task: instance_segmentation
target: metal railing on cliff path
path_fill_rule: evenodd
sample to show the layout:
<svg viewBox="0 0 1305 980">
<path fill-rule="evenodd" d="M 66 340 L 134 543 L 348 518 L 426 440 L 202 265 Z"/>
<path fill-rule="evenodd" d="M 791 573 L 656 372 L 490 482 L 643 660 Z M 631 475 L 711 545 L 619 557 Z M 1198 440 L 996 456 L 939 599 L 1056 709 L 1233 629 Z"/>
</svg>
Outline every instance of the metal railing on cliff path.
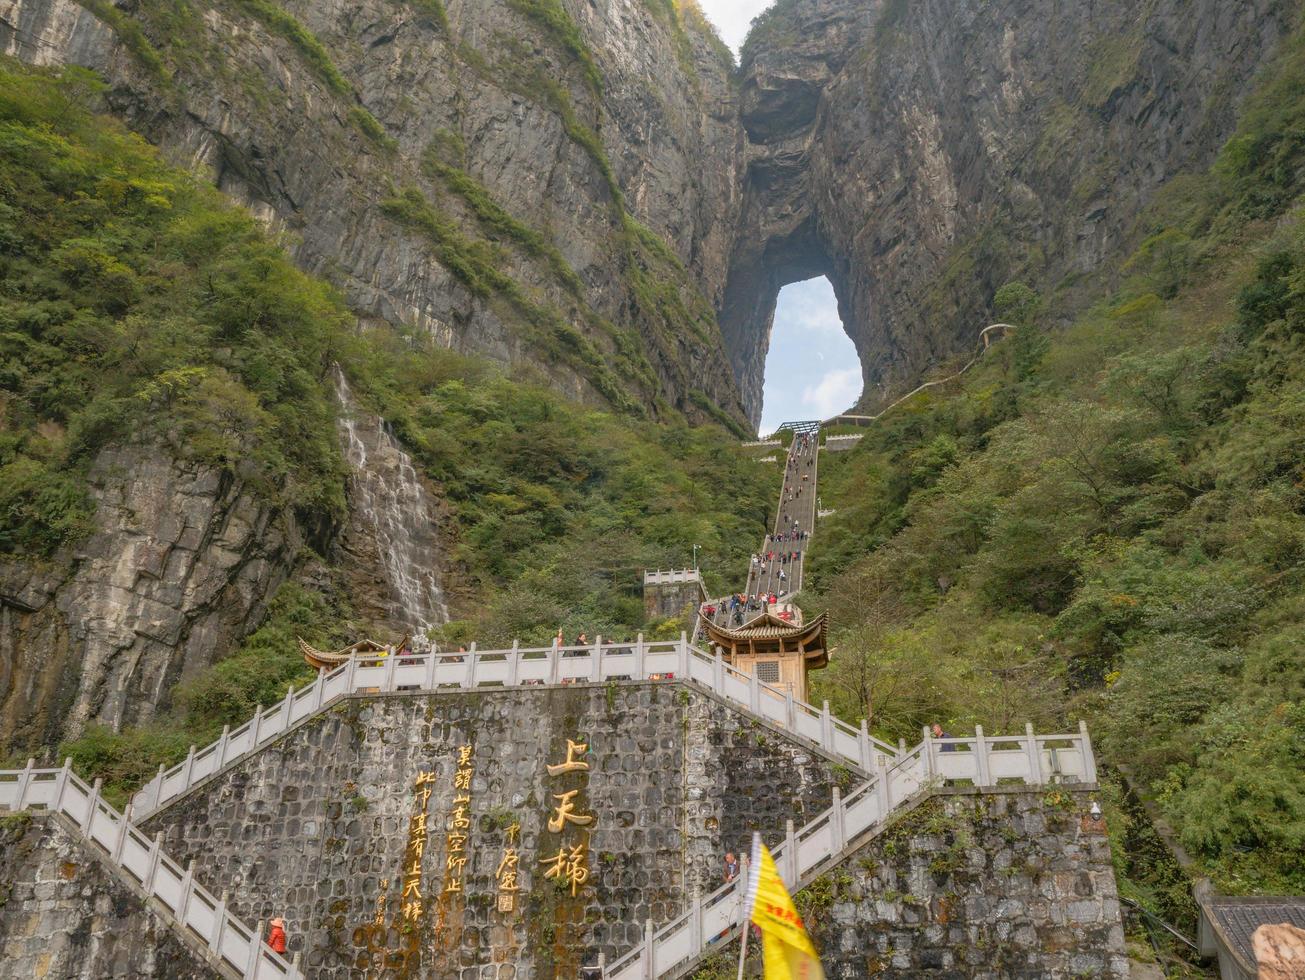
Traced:
<svg viewBox="0 0 1305 980">
<path fill-rule="evenodd" d="M 827 701 L 819 709 L 793 698 L 792 693 L 769 685 L 688 643 L 684 634 L 678 641 L 603 643 L 600 638 L 594 645 L 478 651 L 474 644 L 468 652 L 355 657 L 300 689 L 289 688 L 285 699 L 271 708 L 258 710 L 250 720 L 201 750 L 193 747 L 184 761 L 161 772 L 132 798 L 136 813 L 144 817 L 225 767 L 345 697 L 374 693 L 511 688 L 535 685 L 620 680 L 672 680 L 696 683 L 742 709 L 813 743 L 840 762 L 867 773 L 874 771 L 877 754 L 895 759 L 901 749 L 871 737 L 864 721 L 858 730 L 831 715 Z"/>
<path fill-rule="evenodd" d="M 1039 786 L 1056 781 L 1097 782 L 1095 759 L 1085 724 L 1077 734 L 1037 736 L 1029 724 L 1023 736 L 986 736 L 979 727 L 974 737 L 935 739 L 925 730 L 923 742 L 890 765 L 881 758 L 874 776 L 844 798 L 835 786 L 832 806 L 798 831 L 789 820 L 785 840 L 772 850 L 776 864 L 790 892 L 796 891 L 827 871 L 888 826 L 893 813 L 947 782 L 969 782 L 982 790 L 1008 781 Z M 703 897 L 695 895 L 687 912 L 658 929 L 646 921 L 643 942 L 604 970 L 605 980 L 653 980 L 683 976 L 710 953 L 724 946 L 716 940 L 736 936 L 746 916 L 742 907 L 746 875 Z"/>
<path fill-rule="evenodd" d="M 214 964 L 224 976 L 238 980 L 303 980 L 300 970 L 262 942 L 263 922 L 252 930 L 227 910 L 225 896 L 217 899 L 194 880 L 193 864 L 183 868 L 161 851 L 162 832 L 151 838 L 134 826 L 130 805 L 124 815 L 100 798 L 101 781 L 89 786 L 71 770 L 70 760 L 60 769 L 36 769 L 31 760 L 25 769 L 0 771 L 0 808 L 15 811 L 30 810 L 61 814 L 71 820 L 81 838 L 107 857 L 112 864 L 159 904 L 151 907 L 186 936 L 202 943 Z"/>
<path fill-rule="evenodd" d="M 863 425 L 876 421 L 898 406 L 925 390 L 947 384 L 963 375 L 981 359 L 991 345 L 990 335 L 996 331 L 1008 332 L 1019 329 L 1016 325 L 995 322 L 979 332 L 979 338 L 983 345 L 981 350 L 958 370 L 943 378 L 925 382 L 898 398 L 874 415 L 841 414 L 825 421 L 823 425 L 830 426 L 845 421 L 858 425 Z"/>
</svg>

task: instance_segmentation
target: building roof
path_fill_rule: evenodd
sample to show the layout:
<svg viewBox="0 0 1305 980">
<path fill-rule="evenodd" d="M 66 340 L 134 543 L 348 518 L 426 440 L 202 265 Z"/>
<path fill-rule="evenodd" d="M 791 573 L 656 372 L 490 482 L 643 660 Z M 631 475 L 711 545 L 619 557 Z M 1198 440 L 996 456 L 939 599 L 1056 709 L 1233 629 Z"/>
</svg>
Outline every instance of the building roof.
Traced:
<svg viewBox="0 0 1305 980">
<path fill-rule="evenodd" d="M 782 619 L 767 609 L 742 625 L 734 628 L 716 625 L 709 620 L 704 620 L 704 626 L 711 641 L 721 646 L 733 648 L 739 645 L 750 645 L 758 641 L 781 640 L 786 646 L 792 644 L 795 649 L 800 642 L 806 650 L 805 656 L 811 667 L 823 667 L 828 660 L 827 641 L 828 618 L 825 612 L 807 622 L 799 625 Z"/>
<path fill-rule="evenodd" d="M 1305 930 L 1305 897 L 1249 897 L 1213 896 L 1202 902 L 1202 907 L 1219 940 L 1238 960 L 1241 967 L 1253 976 L 1257 972 L 1256 959 L 1253 952 L 1252 937 L 1257 928 L 1264 925 L 1289 924 Z"/>
<path fill-rule="evenodd" d="M 375 654 L 379 656 L 386 656 L 392 648 L 387 645 L 367 639 L 363 639 L 349 646 L 336 651 L 319 651 L 299 637 L 296 637 L 301 651 L 307 663 L 316 669 L 332 669 L 355 655 Z M 409 637 L 405 636 L 395 649 L 402 649 L 409 643 Z"/>
</svg>

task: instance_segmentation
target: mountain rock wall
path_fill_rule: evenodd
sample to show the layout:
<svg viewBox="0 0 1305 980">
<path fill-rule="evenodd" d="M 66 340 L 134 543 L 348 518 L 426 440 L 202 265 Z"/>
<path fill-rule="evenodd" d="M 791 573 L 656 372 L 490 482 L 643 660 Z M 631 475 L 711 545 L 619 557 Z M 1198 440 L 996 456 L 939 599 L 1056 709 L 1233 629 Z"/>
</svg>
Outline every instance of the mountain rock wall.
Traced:
<svg viewBox="0 0 1305 980">
<path fill-rule="evenodd" d="M 776 294 L 785 282 L 828 274 L 862 363 L 867 401 L 972 343 L 998 285 L 1019 277 L 1070 305 L 1078 283 L 1116 262 L 1144 206 L 1176 175 L 1206 165 L 1233 127 L 1239 102 L 1299 8 L 1286 0 L 1153 0 L 1147 3 L 1004 0 L 781 0 L 752 33 L 738 71 L 691 15 L 664 0 L 322 0 L 78 3 L 73 0 L 0 0 L 0 51 L 39 65 L 84 64 L 107 79 L 106 102 L 131 125 L 282 231 L 298 262 L 341 286 L 365 325 L 382 320 L 453 348 L 493 356 L 581 398 L 637 412 L 757 420 Z M 290 518 L 229 480 L 152 447 L 107 451 L 95 472 L 99 532 L 53 565 L 0 564 L 0 746 L 46 748 L 93 720 L 117 726 L 154 717 L 179 679 L 226 653 L 258 622 L 272 589 L 293 572 L 301 533 Z M 312 532 L 318 551 L 341 559 L 364 613 L 393 621 L 406 587 L 395 590 L 373 520 Z M 442 617 L 440 582 L 421 582 L 426 621 Z M 365 481 L 354 480 L 353 514 L 366 519 Z M 402 447 L 386 454 L 402 473 Z"/>
<path fill-rule="evenodd" d="M 123 872 L 115 871 L 100 852 L 70 831 L 60 816 L 19 814 L 6 816 L 0 823 L 0 973 L 9 978 L 59 978 L 63 980 L 217 980 L 224 975 L 150 907 L 145 896 Z"/>
<path fill-rule="evenodd" d="M 142 34 L 130 43 L 71 0 L 7 0 L 0 4 L 0 49 L 30 62 L 86 64 L 108 78 L 113 109 L 180 161 L 193 164 L 274 227 L 284 229 L 299 264 L 340 285 L 361 317 L 384 319 L 452 347 L 528 368 L 576 396 L 659 414 L 672 408 L 700 418 L 704 402 L 743 418 L 712 311 L 724 285 L 737 208 L 737 123 L 728 54 L 668 3 L 621 0 L 598 3 L 510 0 L 332 3 L 295 0 L 279 5 L 229 0 L 162 7 L 124 2 L 114 10 Z M 161 64 L 151 69 L 140 48 L 151 48 Z M 294 21 L 269 19 L 269 8 Z"/>
<path fill-rule="evenodd" d="M 302 543 L 293 520 L 232 475 L 206 465 L 175 459 L 167 446 L 143 445 L 102 451 L 90 471 L 90 492 L 96 504 L 97 532 L 59 560 L 44 565 L 0 560 L 0 745 L 31 751 L 55 745 L 93 721 L 115 728 L 151 720 L 168 702 L 173 687 L 234 647 L 261 620 L 267 599 L 287 576 Z"/>
<path fill-rule="evenodd" d="M 1017 277 L 1056 297 L 1085 274 L 1110 268 L 1146 204 L 1174 176 L 1207 166 L 1234 128 L 1237 108 L 1260 68 L 1297 16 L 1297 5 L 1270 0 L 1227 3 L 1220 0 L 1073 3 L 1060 0 L 780 0 L 749 37 L 741 64 L 740 115 L 746 136 L 743 209 L 719 323 L 751 418 L 758 419 L 765 357 L 777 290 L 789 282 L 826 274 L 832 282 L 845 328 L 859 351 L 868 403 L 947 356 L 974 346 L 996 288 Z"/>
</svg>

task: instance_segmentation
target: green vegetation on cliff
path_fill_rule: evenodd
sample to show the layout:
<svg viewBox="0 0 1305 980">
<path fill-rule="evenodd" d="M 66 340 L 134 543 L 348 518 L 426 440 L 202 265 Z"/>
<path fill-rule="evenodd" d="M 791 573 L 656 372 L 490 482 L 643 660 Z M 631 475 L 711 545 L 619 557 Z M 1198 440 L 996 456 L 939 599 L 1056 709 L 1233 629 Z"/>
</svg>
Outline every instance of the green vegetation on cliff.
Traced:
<svg viewBox="0 0 1305 980">
<path fill-rule="evenodd" d="M 44 555 L 89 529 L 91 516 L 84 488 L 86 467 L 103 446 L 129 439 L 157 441 L 180 455 L 232 470 L 295 510 L 338 516 L 343 510 L 343 470 L 329 428 L 333 410 L 319 380 L 349 319 L 330 290 L 296 271 L 248 217 L 227 207 L 217 192 L 164 165 L 143 141 L 86 113 L 83 106 L 97 98 L 98 83 L 86 73 L 69 68 L 58 80 L 5 71 L 0 91 L 0 405 L 0 551 Z"/>
<path fill-rule="evenodd" d="M 227 204 L 217 191 L 162 163 L 155 150 L 94 110 L 100 85 L 84 71 L 35 72 L 0 63 L 0 449 L 0 558 L 9 561 L 69 560 L 69 546 L 95 528 L 87 477 L 91 461 L 127 442 L 142 442 L 236 476 L 317 529 L 343 518 L 345 469 L 336 435 L 330 365 L 342 363 L 360 400 L 390 421 L 449 510 L 456 622 L 444 631 L 449 642 L 545 642 L 560 626 L 568 633 L 679 632 L 680 623 L 648 622 L 639 596 L 643 569 L 685 566 L 696 543 L 709 567 L 728 573 L 741 566 L 766 522 L 778 474 L 748 459 L 722 427 L 648 422 L 583 406 L 556 393 L 538 371 L 513 372 L 380 327 L 361 332 L 336 292 L 298 271 L 248 214 Z M 285 685 L 305 677 L 293 634 L 328 645 L 370 629 L 343 604 L 339 573 L 306 553 L 328 595 L 291 583 L 278 593 L 265 624 L 237 651 L 176 691 L 172 711 L 147 728 L 114 733 L 96 728 L 65 748 L 87 775 L 103 775 L 122 794 L 159 765 L 283 694 Z M 487 202 L 484 214 L 512 235 L 529 233 Z M 396 194 L 396 201 L 428 221 L 423 198 Z M 475 258 L 489 244 L 448 238 L 459 251 Z"/>
<path fill-rule="evenodd" d="M 1223 890 L 1305 890 L 1305 631 L 1305 213 L 1300 200 L 1305 161 L 1300 92 L 1305 83 L 1305 44 L 1299 36 L 1287 45 L 1210 173 L 1179 180 L 1142 219 L 1120 285 L 1067 330 L 1043 334 L 1041 303 L 1027 287 L 1002 290 L 996 312 L 1022 326 L 951 390 L 922 393 L 868 430 L 857 451 L 825 460 L 821 491 L 824 505 L 838 509 L 816 538 L 811 579 L 833 608 L 840 654 L 818 684 L 848 717 L 868 715 L 881 734 L 911 737 L 933 719 L 957 733 L 977 723 L 997 732 L 1090 720 L 1104 751 L 1158 806 L 1190 853 Z M 1124 867 L 1137 894 L 1148 899 L 1145 869 Z M 1167 915 L 1180 915 L 1171 890 L 1158 902 Z"/>
</svg>

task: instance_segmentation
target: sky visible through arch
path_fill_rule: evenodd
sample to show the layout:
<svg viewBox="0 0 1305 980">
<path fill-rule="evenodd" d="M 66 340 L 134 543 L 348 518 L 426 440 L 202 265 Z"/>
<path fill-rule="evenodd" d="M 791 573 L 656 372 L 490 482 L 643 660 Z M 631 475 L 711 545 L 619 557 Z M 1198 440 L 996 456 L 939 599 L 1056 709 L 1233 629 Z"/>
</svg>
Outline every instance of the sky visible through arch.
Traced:
<svg viewBox="0 0 1305 980">
<path fill-rule="evenodd" d="M 747 33 L 751 20 L 772 4 L 772 0 L 697 0 L 703 11 L 716 28 L 724 41 L 737 55 L 740 47 Z"/>
<path fill-rule="evenodd" d="M 785 286 L 779 294 L 769 349 L 766 360 L 761 433 L 770 433 L 782 422 L 824 419 L 850 408 L 860 395 L 863 385 L 859 360 L 853 344 L 844 331 L 831 285 L 825 277 Z"/>
<path fill-rule="evenodd" d="M 761 433 L 768 433 L 784 421 L 824 418 L 851 407 L 861 392 L 862 382 L 857 354 L 840 321 L 832 288 L 825 278 L 786 286 L 780 293 L 766 366 Z M 771 0 L 699 0 L 699 5 L 736 56 L 753 18 L 771 5 Z"/>
</svg>

